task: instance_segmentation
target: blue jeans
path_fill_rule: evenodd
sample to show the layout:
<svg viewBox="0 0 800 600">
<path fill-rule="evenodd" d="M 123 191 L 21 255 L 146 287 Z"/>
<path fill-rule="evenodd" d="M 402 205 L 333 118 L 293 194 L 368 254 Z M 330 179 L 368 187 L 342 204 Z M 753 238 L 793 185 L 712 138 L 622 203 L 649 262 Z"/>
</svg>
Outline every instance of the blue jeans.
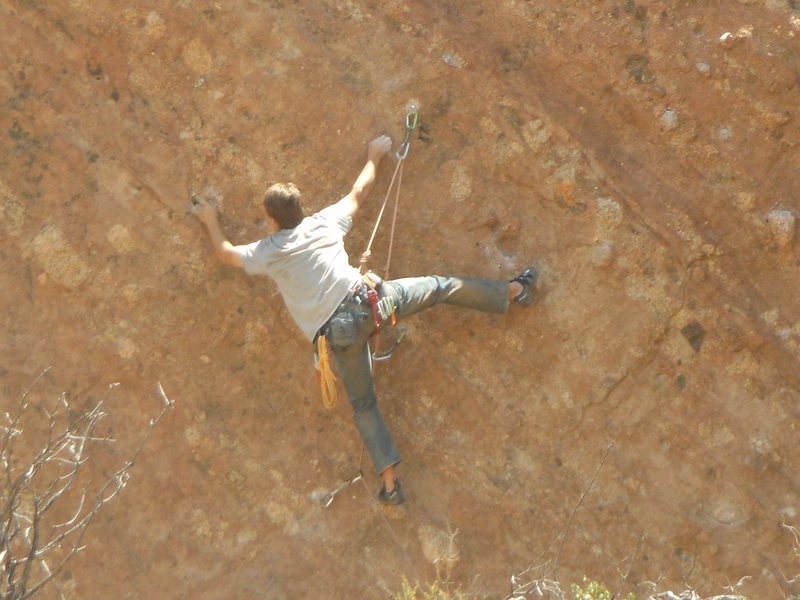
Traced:
<svg viewBox="0 0 800 600">
<path fill-rule="evenodd" d="M 378 474 L 400 462 L 401 458 L 379 412 L 373 384 L 369 339 L 374 329 L 372 306 L 356 294 L 346 298 L 329 321 L 328 337 L 334 357 L 337 372 L 345 387 L 353 410 L 355 423 Z M 430 276 L 385 281 L 378 288 L 380 298 L 388 298 L 394 307 L 399 320 L 441 303 L 457 305 L 494 313 L 504 313 L 509 305 L 507 282 L 449 277 Z"/>
</svg>

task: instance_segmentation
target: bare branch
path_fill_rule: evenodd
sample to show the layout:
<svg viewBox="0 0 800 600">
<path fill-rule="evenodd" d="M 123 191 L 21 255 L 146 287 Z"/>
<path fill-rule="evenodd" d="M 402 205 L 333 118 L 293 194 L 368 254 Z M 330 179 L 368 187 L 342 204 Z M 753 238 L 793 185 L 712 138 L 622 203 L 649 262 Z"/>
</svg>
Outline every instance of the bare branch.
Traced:
<svg viewBox="0 0 800 600">
<path fill-rule="evenodd" d="M 796 527 L 789 525 L 786 521 L 784 516 L 781 523 L 783 528 L 790 532 L 793 537 L 793 544 L 795 555 L 800 559 L 800 532 Z"/>
<path fill-rule="evenodd" d="M 4 600 L 27 600 L 54 580 L 66 563 L 85 548 L 83 540 L 89 526 L 105 505 L 114 500 L 126 486 L 132 469 L 155 427 L 173 404 L 159 382 L 158 393 L 164 404 L 156 417 L 149 420 L 139 441 L 127 459 L 109 476 L 96 483 L 87 468 L 90 449 L 115 442 L 115 438 L 98 433 L 98 428 L 109 414 L 106 407 L 111 391 L 120 384 L 112 383 L 102 399 L 85 412 L 75 412 L 64 394 L 60 395 L 51 409 L 29 400 L 32 389 L 48 370 L 44 370 L 25 392 L 15 412 L 0 415 L 4 422 L 0 430 L 0 597 Z M 26 431 L 27 423 L 36 419 L 37 413 L 43 417 L 43 439 L 37 444 Z"/>
<path fill-rule="evenodd" d="M 603 456 L 587 486 L 575 506 L 571 514 L 567 524 L 562 534 L 555 560 L 553 564 L 553 578 L 557 580 L 558 565 L 568 533 L 576 514 L 584 500 L 593 486 L 614 444 L 609 444 L 606 449 Z"/>
</svg>

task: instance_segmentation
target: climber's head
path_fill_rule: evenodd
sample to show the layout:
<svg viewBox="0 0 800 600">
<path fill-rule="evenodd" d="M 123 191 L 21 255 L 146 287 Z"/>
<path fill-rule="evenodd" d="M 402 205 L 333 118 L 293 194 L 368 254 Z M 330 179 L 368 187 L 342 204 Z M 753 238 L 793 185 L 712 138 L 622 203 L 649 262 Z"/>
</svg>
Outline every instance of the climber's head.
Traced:
<svg viewBox="0 0 800 600">
<path fill-rule="evenodd" d="M 301 222 L 305 215 L 301 200 L 301 194 L 299 189 L 292 183 L 278 183 L 269 187 L 264 198 L 264 204 L 267 214 L 277 225 L 281 229 L 292 229 L 297 226 Z"/>
</svg>

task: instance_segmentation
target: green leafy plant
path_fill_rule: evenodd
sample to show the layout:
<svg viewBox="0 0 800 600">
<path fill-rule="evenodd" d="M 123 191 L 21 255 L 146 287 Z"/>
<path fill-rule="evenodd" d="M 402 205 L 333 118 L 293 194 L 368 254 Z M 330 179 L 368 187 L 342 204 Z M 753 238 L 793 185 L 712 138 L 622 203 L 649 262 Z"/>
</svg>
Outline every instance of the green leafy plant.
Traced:
<svg viewBox="0 0 800 600">
<path fill-rule="evenodd" d="M 394 600 L 467 600 L 463 593 L 437 578 L 437 580 L 430 584 L 411 584 L 405 577 L 402 582 L 400 592 L 394 596 Z"/>
<path fill-rule="evenodd" d="M 573 600 L 611 600 L 617 596 L 612 597 L 612 593 L 604 585 L 584 577 L 583 582 L 585 588 L 573 583 L 571 587 L 572 596 Z M 625 600 L 636 600 L 635 594 L 631 593 L 625 597 Z"/>
</svg>

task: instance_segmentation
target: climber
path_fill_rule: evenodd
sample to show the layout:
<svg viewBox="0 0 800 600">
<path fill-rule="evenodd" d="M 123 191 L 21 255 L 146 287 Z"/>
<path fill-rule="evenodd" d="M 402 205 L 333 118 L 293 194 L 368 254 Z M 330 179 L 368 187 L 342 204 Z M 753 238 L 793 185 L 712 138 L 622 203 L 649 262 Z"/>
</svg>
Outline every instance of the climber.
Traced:
<svg viewBox="0 0 800 600">
<path fill-rule="evenodd" d="M 247 245 L 232 245 L 221 232 L 216 200 L 208 195 L 193 199 L 193 211 L 206 227 L 216 254 L 223 263 L 244 269 L 249 275 L 268 275 L 274 279 L 291 315 L 308 340 L 316 343 L 318 336 L 325 336 L 333 355 L 335 368 L 349 396 L 357 428 L 383 483 L 377 497 L 383 504 L 400 504 L 405 500 L 402 488 L 396 476 L 396 467 L 401 459 L 379 411 L 372 381 L 371 358 L 368 342 L 377 327 L 391 320 L 404 318 L 439 303 L 453 304 L 496 313 L 506 312 L 510 300 L 521 306 L 530 305 L 538 272 L 530 266 L 509 282 L 433 276 L 381 281 L 374 277 L 366 279 L 350 263 L 344 245 L 344 237 L 352 227 L 352 218 L 373 187 L 378 166 L 391 148 L 392 140 L 383 134 L 367 145 L 367 160 L 351 189 L 343 198 L 311 216 L 305 215 L 298 188 L 293 184 L 275 184 L 267 190 L 264 201 L 268 221 L 273 231 L 272 235 Z"/>
</svg>

